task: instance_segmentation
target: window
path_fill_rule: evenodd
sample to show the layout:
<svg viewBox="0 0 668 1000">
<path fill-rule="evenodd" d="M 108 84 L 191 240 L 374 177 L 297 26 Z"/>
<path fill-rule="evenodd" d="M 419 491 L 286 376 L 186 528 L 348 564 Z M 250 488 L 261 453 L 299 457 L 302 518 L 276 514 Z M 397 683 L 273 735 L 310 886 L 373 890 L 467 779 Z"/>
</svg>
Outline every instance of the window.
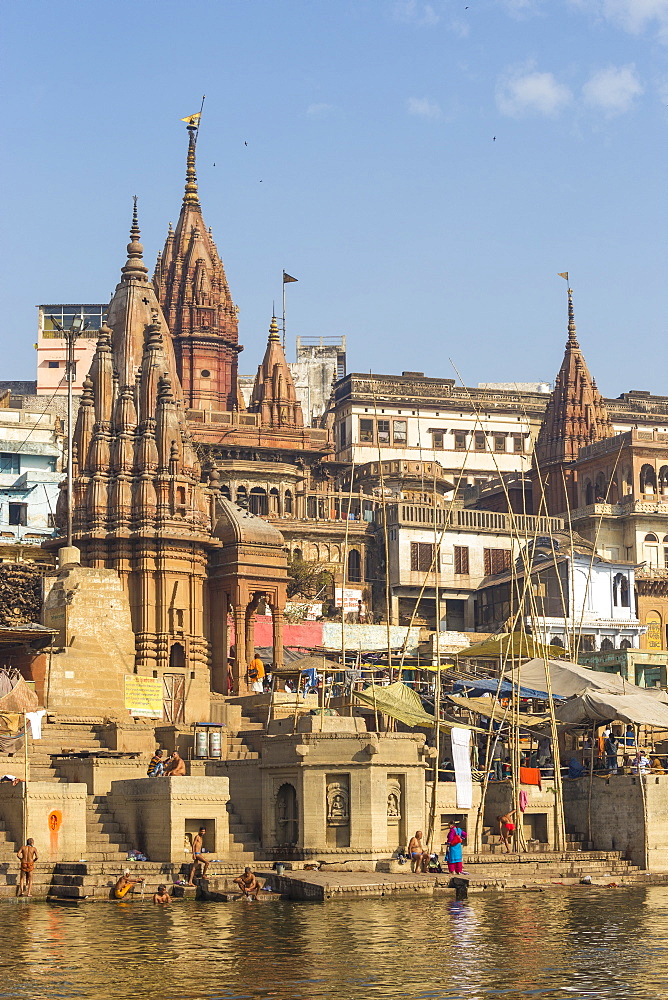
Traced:
<svg viewBox="0 0 668 1000">
<path fill-rule="evenodd" d="M 208 370 L 202 370 L 201 373 L 201 377 L 206 378 L 210 378 L 212 373 Z"/>
<path fill-rule="evenodd" d="M 27 503 L 13 503 L 9 502 L 9 524 L 16 526 L 27 526 Z"/>
<path fill-rule="evenodd" d="M 340 423 L 340 447 L 345 449 L 346 445 L 346 425 L 345 421 Z"/>
<path fill-rule="evenodd" d="M 432 431 L 433 447 L 434 450 L 444 450 L 444 431 Z"/>
<path fill-rule="evenodd" d="M 454 546 L 454 573 L 458 575 L 469 575 L 469 546 Z"/>
<path fill-rule="evenodd" d="M 486 548 L 484 551 L 484 571 L 485 575 L 494 575 L 502 572 L 510 567 L 510 551 L 506 549 L 494 549 Z"/>
<path fill-rule="evenodd" d="M 456 451 L 466 451 L 466 431 L 454 431 L 454 447 Z"/>
<path fill-rule="evenodd" d="M 5 474 L 19 474 L 20 470 L 20 456 L 15 453 L 0 453 L 0 473 Z"/>
<path fill-rule="evenodd" d="M 616 607 L 629 607 L 629 586 L 627 576 L 621 573 L 615 575 L 613 582 L 613 602 Z"/>
<path fill-rule="evenodd" d="M 407 445 L 407 422 L 404 420 L 395 420 L 393 423 L 393 442 L 397 445 Z"/>
<path fill-rule="evenodd" d="M 60 367 L 60 362 L 58 361 L 48 361 L 47 366 L 48 364 L 48 368 L 52 369 L 56 369 Z"/>
<path fill-rule="evenodd" d="M 498 435 L 494 434 L 494 452 L 506 452 L 506 437 L 503 435 Z"/>
<path fill-rule="evenodd" d="M 426 572 L 430 571 L 432 568 L 434 549 L 433 543 L 411 542 L 411 571 Z"/>
<path fill-rule="evenodd" d="M 474 446 L 476 451 L 486 451 L 486 440 L 485 433 L 481 431 L 475 431 L 475 444 Z"/>
<path fill-rule="evenodd" d="M 361 582 L 361 560 L 359 550 L 351 549 L 348 555 L 348 582 Z"/>
<path fill-rule="evenodd" d="M 360 442 L 374 443 L 374 422 L 370 419 L 360 418 Z"/>
<path fill-rule="evenodd" d="M 524 444 L 522 435 L 513 435 L 513 449 L 515 453 L 523 453 L 524 449 Z"/>
<path fill-rule="evenodd" d="M 385 419 L 379 419 L 377 422 L 378 443 L 382 445 L 390 445 L 390 421 Z"/>
</svg>

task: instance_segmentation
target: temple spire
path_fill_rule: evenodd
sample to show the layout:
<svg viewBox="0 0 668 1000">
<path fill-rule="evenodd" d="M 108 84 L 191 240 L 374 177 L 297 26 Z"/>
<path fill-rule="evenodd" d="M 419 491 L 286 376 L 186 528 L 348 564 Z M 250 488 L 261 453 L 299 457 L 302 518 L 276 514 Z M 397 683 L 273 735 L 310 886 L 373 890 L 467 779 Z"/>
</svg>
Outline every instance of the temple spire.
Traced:
<svg viewBox="0 0 668 1000">
<path fill-rule="evenodd" d="M 198 128 L 193 125 L 188 125 L 189 141 L 187 157 L 186 178 L 185 189 L 183 201 L 184 206 L 189 205 L 200 207 L 196 171 L 196 145 Z"/>
<path fill-rule="evenodd" d="M 122 269 L 122 281 L 127 281 L 134 279 L 147 280 L 148 270 L 143 261 L 143 246 L 140 241 L 140 231 L 138 221 L 137 196 L 134 196 L 133 201 L 134 205 L 133 210 L 132 222 L 130 232 L 130 241 L 127 247 L 128 259 L 125 265 Z"/>
<path fill-rule="evenodd" d="M 579 347 L 576 334 L 576 327 L 574 317 L 573 296 L 573 292 L 572 288 L 568 287 L 568 340 L 570 345 L 577 348 Z"/>
</svg>

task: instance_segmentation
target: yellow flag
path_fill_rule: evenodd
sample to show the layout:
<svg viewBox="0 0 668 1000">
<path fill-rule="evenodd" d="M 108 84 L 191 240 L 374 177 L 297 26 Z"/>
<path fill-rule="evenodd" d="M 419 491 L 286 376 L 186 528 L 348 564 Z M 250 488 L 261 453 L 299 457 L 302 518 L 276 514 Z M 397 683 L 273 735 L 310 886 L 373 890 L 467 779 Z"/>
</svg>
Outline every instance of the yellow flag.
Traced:
<svg viewBox="0 0 668 1000">
<path fill-rule="evenodd" d="M 197 113 L 190 116 L 180 119 L 184 122 L 189 126 L 193 126 L 198 127 L 201 115 L 201 113 Z"/>
<path fill-rule="evenodd" d="M 567 281 L 568 281 L 568 272 L 565 272 L 561 273 L 561 272 L 557 275 L 563 278 Z"/>
</svg>

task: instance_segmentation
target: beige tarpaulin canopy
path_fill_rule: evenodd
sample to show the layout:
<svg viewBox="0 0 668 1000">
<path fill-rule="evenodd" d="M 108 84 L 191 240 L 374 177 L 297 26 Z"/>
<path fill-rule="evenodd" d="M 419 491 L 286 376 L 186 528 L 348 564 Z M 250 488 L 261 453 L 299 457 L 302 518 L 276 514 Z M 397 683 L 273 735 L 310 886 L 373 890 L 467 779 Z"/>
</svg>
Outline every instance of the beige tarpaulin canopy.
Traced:
<svg viewBox="0 0 668 1000">
<path fill-rule="evenodd" d="M 552 693 L 558 696 L 569 698 L 575 695 L 579 695 L 588 689 L 608 692 L 612 694 L 643 693 L 645 689 L 641 689 L 622 678 L 621 675 L 590 670 L 585 667 L 567 660 L 551 659 L 548 662 Z M 535 658 L 522 665 L 519 672 L 521 685 L 537 690 L 546 691 L 545 659 Z"/>
<path fill-rule="evenodd" d="M 353 691 L 354 697 L 370 707 L 412 727 L 435 727 L 435 717 L 425 711 L 419 696 L 415 691 L 398 681 L 388 685 L 370 685 L 362 691 Z M 460 722 L 441 720 L 440 725 L 444 729 L 461 728 L 476 729 Z"/>
<path fill-rule="evenodd" d="M 540 656 L 559 657 L 564 652 L 561 647 L 543 644 L 530 635 L 523 633 L 502 633 L 475 644 L 458 652 L 459 658 L 496 658 L 517 657 L 526 658 Z"/>
<path fill-rule="evenodd" d="M 454 695 L 447 695 L 447 699 L 459 707 L 488 718 L 493 718 L 496 722 L 510 721 L 511 713 L 502 707 L 495 699 L 487 697 L 466 697 Z M 535 714 L 519 713 L 519 725 L 529 728 L 542 726 L 549 723 L 549 714 L 545 713 Z"/>
<path fill-rule="evenodd" d="M 640 693 L 624 694 L 613 694 L 599 690 L 586 690 L 581 694 L 561 703 L 555 709 L 555 714 L 559 722 L 574 725 L 589 722 L 609 722 L 618 721 L 640 725 L 646 725 L 668 730 L 668 706 L 645 694 Z M 635 688 L 636 693 L 642 689 Z"/>
</svg>

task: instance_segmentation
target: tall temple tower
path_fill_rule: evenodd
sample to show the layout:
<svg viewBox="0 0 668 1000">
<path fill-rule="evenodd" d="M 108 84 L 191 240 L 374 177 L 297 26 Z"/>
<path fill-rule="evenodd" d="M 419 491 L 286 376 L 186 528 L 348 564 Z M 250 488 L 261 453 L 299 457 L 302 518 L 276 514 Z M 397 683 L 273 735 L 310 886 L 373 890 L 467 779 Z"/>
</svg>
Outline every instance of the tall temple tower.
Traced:
<svg viewBox="0 0 668 1000">
<path fill-rule="evenodd" d="M 531 474 L 533 489 L 533 507 L 536 514 L 559 515 L 577 507 L 576 474 L 574 467 L 580 448 L 613 435 L 614 431 L 604 401 L 588 369 L 577 339 L 574 315 L 572 289 L 568 287 L 568 337 L 563 361 L 540 428 L 534 451 Z"/>
<path fill-rule="evenodd" d="M 187 426 L 171 338 L 143 258 L 135 204 L 128 257 L 109 307 L 108 322 L 101 330 L 91 371 L 84 384 L 74 437 L 74 538 L 84 566 L 117 570 L 128 596 L 136 648 L 135 673 L 164 680 L 166 702 L 175 722 L 183 721 L 186 683 L 190 718 L 208 717 L 210 653 L 205 588 L 208 553 L 217 544 L 212 537 L 212 511 L 209 492 L 200 485 L 201 470 Z"/>
<path fill-rule="evenodd" d="M 249 410 L 258 413 L 262 427 L 274 429 L 283 428 L 301 428 L 304 424 L 301 405 L 297 397 L 293 378 L 284 353 L 275 316 L 272 316 L 267 345 L 262 363 L 259 365 L 253 388 Z"/>
<path fill-rule="evenodd" d="M 238 377 L 238 354 L 243 348 L 239 346 L 237 310 L 232 300 L 223 265 L 212 236 L 203 219 L 196 176 L 196 146 L 198 126 L 191 123 L 188 127 L 188 146 L 185 190 L 179 219 L 175 231 L 170 225 L 163 252 L 158 256 L 153 279 L 155 290 L 172 336 L 177 369 L 187 409 L 197 409 L 231 411 L 239 408 Z"/>
</svg>

